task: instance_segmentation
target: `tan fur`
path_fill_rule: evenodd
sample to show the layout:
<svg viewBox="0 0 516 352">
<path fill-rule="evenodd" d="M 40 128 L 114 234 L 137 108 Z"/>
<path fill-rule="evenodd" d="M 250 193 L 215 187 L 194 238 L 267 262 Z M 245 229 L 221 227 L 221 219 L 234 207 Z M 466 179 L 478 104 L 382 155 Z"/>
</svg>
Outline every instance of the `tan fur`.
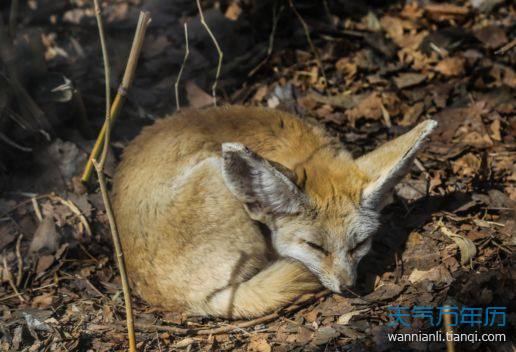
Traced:
<svg viewBox="0 0 516 352">
<path fill-rule="evenodd" d="M 127 147 L 114 179 L 114 207 L 131 282 L 138 294 L 151 303 L 167 309 L 186 311 L 194 314 L 236 317 L 255 317 L 278 308 L 302 294 L 320 288 L 320 282 L 311 272 L 333 275 L 343 282 L 350 279 L 335 271 L 334 264 L 329 262 L 312 272 L 296 261 L 280 258 L 261 228 L 249 215 L 242 204 L 228 189 L 221 175 L 221 144 L 228 142 L 242 143 L 259 155 L 292 171 L 296 185 L 305 193 L 313 206 L 304 216 L 280 218 L 276 223 L 291 232 L 284 236 L 285 247 L 300 229 L 317 226 L 329 237 L 345 233 L 360 205 L 363 190 L 370 184 L 371 176 L 360 169 L 347 152 L 343 151 L 338 140 L 328 135 L 320 128 L 288 114 L 270 109 L 233 106 L 201 110 L 187 110 L 159 121 L 147 128 Z M 323 236 L 323 245 L 342 247 L 343 239 L 329 243 Z"/>
</svg>

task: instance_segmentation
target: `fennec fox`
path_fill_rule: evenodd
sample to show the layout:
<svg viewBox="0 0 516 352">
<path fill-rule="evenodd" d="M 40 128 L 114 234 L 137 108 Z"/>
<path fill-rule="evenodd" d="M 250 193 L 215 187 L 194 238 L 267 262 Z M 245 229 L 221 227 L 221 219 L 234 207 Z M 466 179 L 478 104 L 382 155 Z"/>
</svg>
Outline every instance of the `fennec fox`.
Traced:
<svg viewBox="0 0 516 352">
<path fill-rule="evenodd" d="M 372 236 L 379 226 L 378 215 L 390 191 L 409 169 L 416 153 L 436 125 L 435 121 L 425 121 L 406 134 L 355 160 L 343 149 L 338 139 L 328 135 L 323 129 L 289 114 L 271 109 L 232 106 L 180 112 L 157 122 L 143 131 L 126 149 L 114 180 L 114 207 L 130 279 L 136 292 L 150 303 L 171 310 L 180 310 L 191 314 L 243 318 L 256 317 L 279 308 L 302 294 L 319 289 L 321 284 L 335 292 L 354 284 L 358 262 L 370 249 Z"/>
</svg>

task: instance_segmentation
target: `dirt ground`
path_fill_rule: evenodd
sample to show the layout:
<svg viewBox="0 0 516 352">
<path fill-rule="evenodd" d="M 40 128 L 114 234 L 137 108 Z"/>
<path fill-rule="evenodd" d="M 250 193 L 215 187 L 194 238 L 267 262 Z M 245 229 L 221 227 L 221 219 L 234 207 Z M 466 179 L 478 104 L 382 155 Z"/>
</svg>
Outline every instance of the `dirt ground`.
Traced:
<svg viewBox="0 0 516 352">
<path fill-rule="evenodd" d="M 174 312 L 161 312 L 134 297 L 138 349 L 142 351 L 192 350 L 197 351 L 444 351 L 445 343 L 388 341 L 387 333 L 433 332 L 439 329 L 420 317 L 409 316 L 407 325 L 392 326 L 392 306 L 477 308 L 505 307 L 506 325 L 497 327 L 483 323 L 458 325 L 455 330 L 462 333 L 502 333 L 507 342 L 455 342 L 458 351 L 513 351 L 516 325 L 514 271 L 516 179 L 515 155 L 516 119 L 516 6 L 509 0 L 488 0 L 399 2 L 307 1 L 265 1 L 202 1 L 207 21 L 225 53 L 217 92 L 218 104 L 243 104 L 274 107 L 316 120 L 338 135 L 354 156 L 361 155 L 428 118 L 437 120 L 440 126 L 404 181 L 396 187 L 395 201 L 382 212 L 383 227 L 375 237 L 372 252 L 361 262 L 358 287 L 343 295 L 324 293 L 310 296 L 264 320 L 251 323 L 183 316 Z M 107 218 L 95 179 L 85 186 L 79 178 L 104 117 L 104 75 L 92 1 L 31 0 L 19 3 L 13 17 L 11 1 L 0 3 L 0 347 L 6 351 L 110 351 L 127 349 L 123 295 L 113 253 Z M 176 109 L 174 86 L 185 53 L 184 22 L 188 22 L 189 54 L 179 86 L 179 104 L 199 108 L 213 104 L 211 93 L 218 57 L 210 37 L 202 26 L 194 1 L 116 0 L 102 2 L 112 69 L 112 89 L 115 93 L 126 62 L 139 10 L 149 10 L 153 21 L 146 36 L 134 83 L 115 127 L 106 173 L 111 177 L 124 148 L 143 126 Z"/>
</svg>

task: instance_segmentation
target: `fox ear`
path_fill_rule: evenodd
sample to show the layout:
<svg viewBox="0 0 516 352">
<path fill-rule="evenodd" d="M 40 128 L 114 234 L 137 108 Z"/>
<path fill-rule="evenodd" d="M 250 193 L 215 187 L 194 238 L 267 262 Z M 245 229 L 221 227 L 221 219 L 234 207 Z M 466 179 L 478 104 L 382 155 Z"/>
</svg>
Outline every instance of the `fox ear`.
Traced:
<svg viewBox="0 0 516 352">
<path fill-rule="evenodd" d="M 356 162 L 360 169 L 369 176 L 370 181 L 363 191 L 362 196 L 362 206 L 374 209 L 381 208 L 385 203 L 395 185 L 408 173 L 417 152 L 424 146 L 425 138 L 437 127 L 437 122 L 432 120 L 428 120 L 421 123 L 405 134 L 395 139 L 390 141 L 373 151 L 357 159 Z"/>
<path fill-rule="evenodd" d="M 252 218 L 256 220 L 262 220 L 269 215 L 276 216 L 294 214 L 300 211 L 304 203 L 304 196 L 287 175 L 288 169 L 271 162 L 261 157 L 242 144 L 236 143 L 223 143 L 222 148 L 223 163 L 222 173 L 226 186 L 239 200 L 243 202 Z"/>
</svg>

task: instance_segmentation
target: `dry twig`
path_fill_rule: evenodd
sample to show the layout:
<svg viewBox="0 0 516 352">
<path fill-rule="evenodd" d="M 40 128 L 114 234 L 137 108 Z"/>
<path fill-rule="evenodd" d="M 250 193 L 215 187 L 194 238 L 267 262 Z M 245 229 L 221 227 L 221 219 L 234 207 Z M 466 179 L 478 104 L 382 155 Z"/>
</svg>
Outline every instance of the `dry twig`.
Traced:
<svg viewBox="0 0 516 352">
<path fill-rule="evenodd" d="M 185 45 L 185 53 L 182 64 L 179 71 L 174 87 L 175 91 L 176 109 L 176 110 L 180 111 L 179 95 L 178 90 L 180 80 L 185 66 L 189 55 L 189 50 L 188 29 L 187 24 L 185 21 L 184 25 Z"/>
<path fill-rule="evenodd" d="M 293 2 L 293 0 L 289 0 L 289 4 L 292 10 L 300 22 L 304 30 L 305 36 L 312 52 L 315 57 L 318 66 L 322 76 L 323 76 L 324 80 L 324 84 L 327 85 L 328 83 L 324 68 L 323 69 L 322 61 L 318 52 L 313 43 L 311 38 L 310 31 L 307 24 L 301 15 L 297 10 Z"/>
<path fill-rule="evenodd" d="M 102 53 L 104 70 L 105 80 L 106 119 L 109 120 L 109 118 L 111 103 L 110 78 L 110 70 L 109 57 L 107 49 L 105 35 L 105 31 L 101 15 L 101 8 L 98 0 L 93 0 L 99 35 Z"/>
<path fill-rule="evenodd" d="M 106 56 L 105 43 L 103 45 L 103 52 L 106 77 L 106 112 L 104 126 L 99 137 L 100 139 L 104 130 L 103 143 L 98 141 L 98 148 L 103 144 L 103 147 L 100 161 L 97 161 L 94 151 L 90 157 L 91 162 L 96 170 L 99 182 L 100 188 L 108 219 L 116 256 L 117 264 L 120 274 L 124 298 L 130 352 L 136 352 L 136 344 L 133 313 L 130 289 L 127 276 L 121 243 L 107 188 L 104 172 L 104 168 L 108 153 L 111 128 L 111 116 L 114 118 L 119 109 L 120 103 L 116 105 L 117 99 L 115 99 L 113 106 L 109 103 L 110 95 L 109 89 L 110 85 L 109 80 L 109 61 Z M 124 76 L 116 97 L 121 103 L 121 97 L 125 95 L 132 82 L 137 62 L 141 49 L 146 28 L 150 22 L 149 14 L 141 12 L 136 33 Z M 98 11 L 97 20 L 99 23 L 99 33 L 102 43 L 103 33 L 102 19 Z M 111 107 L 114 113 L 111 115 L 110 109 Z M 97 0 L 94 0 L 98 9 Z"/>
<path fill-rule="evenodd" d="M 201 23 L 205 28 L 212 40 L 216 48 L 219 57 L 218 62 L 215 79 L 212 88 L 212 94 L 214 101 L 214 105 L 216 105 L 216 91 L 221 71 L 223 59 L 223 53 L 219 45 L 219 44 L 210 28 L 205 20 L 204 14 L 200 2 L 200 0 L 196 0 L 200 18 Z"/>
<path fill-rule="evenodd" d="M 115 120 L 119 113 L 128 90 L 132 84 L 139 56 L 142 48 L 146 30 L 151 21 L 150 16 L 148 12 L 140 12 L 140 16 L 138 22 L 130 53 L 122 81 L 122 82 L 118 89 L 114 100 L 110 108 L 109 119 L 105 121 L 90 155 L 82 176 L 81 181 L 86 182 L 89 180 L 93 167 L 92 160 L 98 157 L 104 142 L 107 130 Z"/>
<path fill-rule="evenodd" d="M 269 36 L 269 43 L 266 57 L 254 68 L 248 73 L 248 77 L 250 77 L 254 75 L 270 58 L 274 46 L 274 42 L 277 26 L 281 13 L 284 9 L 283 5 L 278 11 L 275 5 L 273 11 L 273 23 L 271 32 Z"/>
<path fill-rule="evenodd" d="M 23 234 L 20 234 L 17 239 L 15 250 L 17 261 L 18 270 L 17 271 L 16 281 L 16 285 L 18 288 L 21 284 L 21 283 L 23 276 L 23 260 L 21 254 L 21 241 L 23 237 Z"/>
<path fill-rule="evenodd" d="M 8 282 L 16 296 L 20 301 L 22 303 L 26 303 L 26 301 L 24 297 L 20 294 L 14 281 L 13 276 L 9 268 L 7 262 L 5 254 L 3 257 L 3 261 L 4 271 L 7 277 L 6 277 Z"/>
</svg>

